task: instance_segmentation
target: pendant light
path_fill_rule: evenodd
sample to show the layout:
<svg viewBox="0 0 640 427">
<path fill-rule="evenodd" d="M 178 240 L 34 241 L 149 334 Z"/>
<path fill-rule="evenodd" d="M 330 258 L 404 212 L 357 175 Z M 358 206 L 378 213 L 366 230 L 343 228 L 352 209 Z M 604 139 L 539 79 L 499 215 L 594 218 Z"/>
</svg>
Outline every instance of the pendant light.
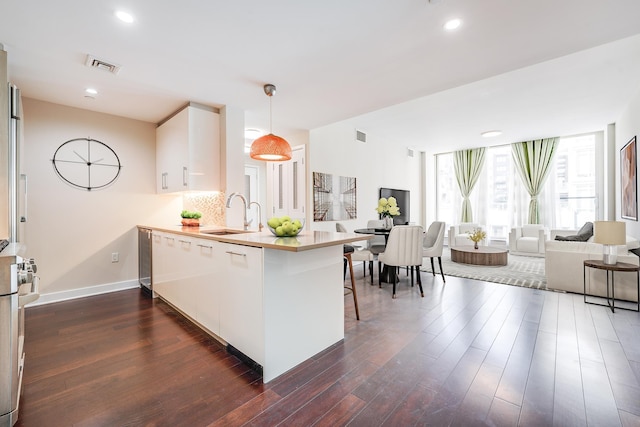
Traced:
<svg viewBox="0 0 640 427">
<path fill-rule="evenodd" d="M 270 161 L 283 161 L 290 160 L 292 156 L 291 148 L 288 142 L 284 139 L 272 133 L 272 116 L 271 97 L 276 93 L 276 87 L 272 84 L 266 84 L 264 87 L 264 91 L 267 96 L 269 96 L 270 108 L 270 133 L 254 140 L 251 146 L 250 153 L 250 157 L 257 160 Z"/>
</svg>

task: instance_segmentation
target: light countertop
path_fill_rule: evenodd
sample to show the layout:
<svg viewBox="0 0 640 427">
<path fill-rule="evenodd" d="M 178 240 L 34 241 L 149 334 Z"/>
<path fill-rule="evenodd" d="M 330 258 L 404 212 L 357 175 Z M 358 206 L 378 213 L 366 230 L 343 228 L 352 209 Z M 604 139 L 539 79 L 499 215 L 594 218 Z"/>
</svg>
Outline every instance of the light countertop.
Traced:
<svg viewBox="0 0 640 427">
<path fill-rule="evenodd" d="M 138 225 L 139 228 L 146 228 L 158 231 L 173 233 L 194 237 L 208 239 L 226 243 L 288 251 L 302 251 L 331 246 L 351 243 L 357 241 L 367 240 L 375 236 L 361 234 L 302 230 L 296 237 L 276 237 L 266 228 L 261 232 L 254 230 L 245 231 L 240 229 L 213 226 L 191 227 L 185 227 L 180 225 L 156 226 Z M 231 232 L 234 234 L 210 234 Z"/>
</svg>

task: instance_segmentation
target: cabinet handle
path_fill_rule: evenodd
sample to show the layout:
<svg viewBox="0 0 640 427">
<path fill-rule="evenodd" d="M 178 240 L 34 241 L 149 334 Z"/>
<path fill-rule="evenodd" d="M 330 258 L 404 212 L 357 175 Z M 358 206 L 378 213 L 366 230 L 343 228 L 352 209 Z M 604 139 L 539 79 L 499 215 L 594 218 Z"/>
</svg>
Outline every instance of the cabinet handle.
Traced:
<svg viewBox="0 0 640 427">
<path fill-rule="evenodd" d="M 204 245 L 200 244 L 197 244 L 197 246 L 200 246 L 198 247 L 209 249 L 213 249 L 213 246 Z"/>
<path fill-rule="evenodd" d="M 188 186 L 188 171 L 187 167 L 183 167 L 183 186 L 186 187 Z"/>
<path fill-rule="evenodd" d="M 163 172 L 165 173 L 162 173 L 162 189 L 168 189 L 167 181 L 167 177 L 168 173 L 167 172 Z"/>
<path fill-rule="evenodd" d="M 179 242 L 184 243 L 188 243 L 189 245 L 193 242 L 183 240 L 179 240 Z"/>
<path fill-rule="evenodd" d="M 225 251 L 225 253 L 232 255 L 236 255 L 246 257 L 246 254 L 245 253 L 241 253 L 230 251 Z"/>
<path fill-rule="evenodd" d="M 22 179 L 24 183 L 23 200 L 23 207 L 22 216 L 20 216 L 20 222 L 27 222 L 28 214 L 27 216 L 28 200 L 28 182 L 27 175 L 25 174 L 20 174 L 20 179 Z"/>
<path fill-rule="evenodd" d="M 170 240 L 175 240 L 175 238 L 171 237 L 165 236 L 165 239 Z"/>
</svg>

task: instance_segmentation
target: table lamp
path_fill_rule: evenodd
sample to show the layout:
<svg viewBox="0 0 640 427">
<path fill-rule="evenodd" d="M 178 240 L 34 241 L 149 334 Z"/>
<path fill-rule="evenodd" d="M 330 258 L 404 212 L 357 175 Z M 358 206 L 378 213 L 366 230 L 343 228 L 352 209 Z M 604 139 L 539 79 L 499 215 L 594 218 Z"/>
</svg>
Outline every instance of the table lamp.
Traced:
<svg viewBox="0 0 640 427">
<path fill-rule="evenodd" d="M 609 265 L 613 265 L 617 263 L 617 259 L 618 245 L 626 245 L 626 225 L 624 222 L 616 221 L 594 221 L 594 242 L 597 243 L 603 244 L 603 263 Z"/>
</svg>

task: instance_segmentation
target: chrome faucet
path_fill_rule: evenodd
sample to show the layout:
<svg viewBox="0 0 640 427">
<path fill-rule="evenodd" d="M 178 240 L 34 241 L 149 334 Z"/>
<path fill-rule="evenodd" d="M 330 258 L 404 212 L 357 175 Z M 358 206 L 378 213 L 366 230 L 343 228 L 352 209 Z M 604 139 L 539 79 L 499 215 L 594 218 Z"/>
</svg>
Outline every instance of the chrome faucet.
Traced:
<svg viewBox="0 0 640 427">
<path fill-rule="evenodd" d="M 244 215 L 243 219 L 244 231 L 248 230 L 249 223 L 247 220 L 247 203 L 246 198 L 241 194 L 236 192 L 232 192 L 229 196 L 227 200 L 226 207 L 229 208 L 231 207 L 231 203 L 234 198 L 238 197 L 242 200 L 244 207 L 243 215 Z"/>
<path fill-rule="evenodd" d="M 261 216 L 261 206 L 258 202 L 254 201 L 253 201 L 248 205 L 250 206 L 254 204 L 257 205 L 258 209 L 258 227 L 259 231 L 262 231 L 263 227 L 263 225 L 261 221 L 262 217 Z"/>
</svg>

